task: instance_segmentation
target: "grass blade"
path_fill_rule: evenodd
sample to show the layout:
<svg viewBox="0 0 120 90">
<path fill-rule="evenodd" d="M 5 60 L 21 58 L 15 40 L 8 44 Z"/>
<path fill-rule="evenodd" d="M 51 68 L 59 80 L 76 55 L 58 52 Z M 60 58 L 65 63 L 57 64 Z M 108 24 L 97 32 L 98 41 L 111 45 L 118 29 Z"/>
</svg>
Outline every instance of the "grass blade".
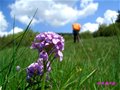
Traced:
<svg viewBox="0 0 120 90">
<path fill-rule="evenodd" d="M 80 86 L 88 79 L 98 70 L 96 69 L 94 69 L 87 77 L 80 82 L 79 86 Z"/>
</svg>

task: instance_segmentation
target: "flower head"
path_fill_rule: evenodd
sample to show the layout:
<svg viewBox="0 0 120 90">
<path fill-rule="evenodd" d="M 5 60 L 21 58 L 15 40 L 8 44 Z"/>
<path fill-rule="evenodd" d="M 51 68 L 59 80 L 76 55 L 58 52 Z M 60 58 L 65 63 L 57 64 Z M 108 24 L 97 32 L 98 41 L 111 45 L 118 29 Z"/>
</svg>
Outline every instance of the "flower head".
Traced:
<svg viewBox="0 0 120 90">
<path fill-rule="evenodd" d="M 41 57 L 47 59 L 48 57 L 47 56 L 51 53 L 52 53 L 56 56 L 54 57 L 59 57 L 61 62 L 63 56 L 62 52 L 64 49 L 64 38 L 61 36 L 53 32 L 43 32 L 45 33 L 41 33 L 36 36 L 34 42 L 32 44 L 31 48 L 35 49 L 39 49 L 38 50 L 40 53 L 40 59 Z"/>
<path fill-rule="evenodd" d="M 16 66 L 16 70 L 19 71 L 20 71 L 20 66 Z"/>
<path fill-rule="evenodd" d="M 42 75 L 43 71 L 43 65 L 39 65 L 38 63 L 32 63 L 32 64 L 28 66 L 27 71 L 27 76 L 32 77 L 35 75 Z"/>
<path fill-rule="evenodd" d="M 48 60 L 48 56 L 47 52 L 43 51 L 39 53 L 41 54 L 38 56 L 44 60 Z"/>
</svg>

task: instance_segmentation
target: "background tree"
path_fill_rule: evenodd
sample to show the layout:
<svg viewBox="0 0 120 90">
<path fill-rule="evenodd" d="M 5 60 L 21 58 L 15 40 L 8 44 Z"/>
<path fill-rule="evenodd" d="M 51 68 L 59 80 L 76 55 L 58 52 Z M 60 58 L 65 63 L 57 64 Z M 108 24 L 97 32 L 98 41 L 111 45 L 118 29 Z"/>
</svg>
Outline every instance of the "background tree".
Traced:
<svg viewBox="0 0 120 90">
<path fill-rule="evenodd" d="M 116 22 L 119 23 L 120 23 L 120 10 L 118 10 L 118 16 Z"/>
</svg>

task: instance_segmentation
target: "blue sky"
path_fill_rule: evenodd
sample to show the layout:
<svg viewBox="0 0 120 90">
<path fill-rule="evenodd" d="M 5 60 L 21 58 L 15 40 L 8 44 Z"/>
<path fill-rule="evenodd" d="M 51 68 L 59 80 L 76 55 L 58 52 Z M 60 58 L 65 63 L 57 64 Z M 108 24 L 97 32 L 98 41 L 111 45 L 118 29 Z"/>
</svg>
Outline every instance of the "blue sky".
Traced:
<svg viewBox="0 0 120 90">
<path fill-rule="evenodd" d="M 120 9 L 120 1 L 118 0 L 48 0 L 44 1 L 38 0 L 0 0 L 0 36 L 5 35 L 11 34 L 12 32 L 13 18 L 15 14 L 16 20 L 15 28 L 16 32 L 16 33 L 22 31 L 27 25 L 30 20 L 36 9 L 37 7 L 38 9 L 38 11 L 33 23 L 32 24 L 31 28 L 35 31 L 42 32 L 46 31 L 63 32 L 67 32 L 71 33 L 72 31 L 71 25 L 75 22 L 80 23 L 82 28 L 81 27 L 81 32 L 89 30 L 91 32 L 97 31 L 99 24 L 106 24 L 108 25 L 112 23 L 110 20 L 113 18 L 115 22 L 117 15 L 117 10 Z"/>
</svg>

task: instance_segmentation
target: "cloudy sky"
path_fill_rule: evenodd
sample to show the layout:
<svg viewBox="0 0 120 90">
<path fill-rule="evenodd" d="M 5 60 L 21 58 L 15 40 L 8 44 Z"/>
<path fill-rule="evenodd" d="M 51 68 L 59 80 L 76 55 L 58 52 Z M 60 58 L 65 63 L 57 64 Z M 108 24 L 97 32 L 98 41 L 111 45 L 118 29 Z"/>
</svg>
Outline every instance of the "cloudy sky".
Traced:
<svg viewBox="0 0 120 90">
<path fill-rule="evenodd" d="M 115 21 L 117 17 L 118 13 L 117 12 L 119 8 L 120 10 L 120 1 L 118 0 L 0 0 L 0 36 L 11 34 L 12 34 L 13 31 L 12 26 L 13 28 L 13 23 L 14 15 L 16 20 L 15 23 L 15 33 L 17 33 L 23 31 L 28 24 L 32 17 L 37 8 L 38 9 L 37 13 L 34 19 L 33 20 L 31 27 L 34 31 L 42 32 L 46 31 L 63 32 L 67 32 L 71 33 L 72 31 L 71 25 L 76 22 L 81 24 L 82 28 L 81 27 L 81 32 L 87 31 L 88 30 L 91 32 L 93 32 L 97 30 L 99 26 L 99 24 L 104 24 L 108 25 L 112 23 L 111 20 L 112 18 L 114 22 Z"/>
</svg>

